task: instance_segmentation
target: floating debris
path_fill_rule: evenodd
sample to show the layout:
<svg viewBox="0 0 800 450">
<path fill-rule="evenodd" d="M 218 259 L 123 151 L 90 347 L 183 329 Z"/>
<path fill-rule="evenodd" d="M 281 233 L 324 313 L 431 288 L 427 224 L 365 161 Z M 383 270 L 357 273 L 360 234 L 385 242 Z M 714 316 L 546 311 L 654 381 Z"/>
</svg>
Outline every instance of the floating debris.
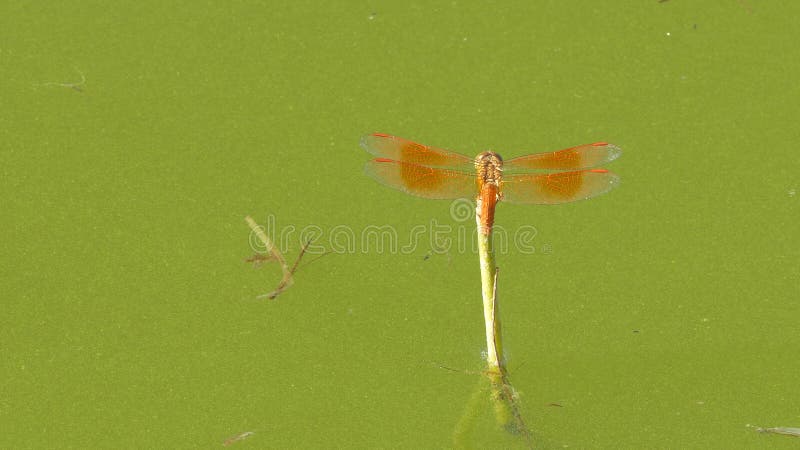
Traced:
<svg viewBox="0 0 800 450">
<path fill-rule="evenodd" d="M 794 427 L 771 427 L 769 428 L 755 427 L 756 431 L 762 433 L 766 433 L 786 435 L 800 437 L 800 428 Z"/>
<path fill-rule="evenodd" d="M 259 239 L 267 250 L 268 254 L 257 254 L 245 260 L 246 262 L 253 263 L 255 267 L 266 261 L 276 260 L 280 265 L 283 273 L 283 279 L 272 292 L 258 296 L 258 299 L 266 298 L 273 300 L 294 283 L 293 276 L 298 269 L 299 263 L 312 243 L 313 239 L 309 239 L 301 249 L 299 254 L 292 267 L 289 267 L 283 255 L 265 233 L 264 229 L 257 224 L 250 216 L 246 216 L 245 220 L 253 232 Z M 330 252 L 326 251 L 307 263 L 307 264 L 316 260 Z"/>
<path fill-rule="evenodd" d="M 265 254 L 257 253 L 249 258 L 245 259 L 245 262 L 252 263 L 254 268 L 260 267 L 263 263 L 271 261 L 277 261 L 277 259 L 274 255 L 270 254 Z"/>
<path fill-rule="evenodd" d="M 48 82 L 39 84 L 42 86 L 56 86 L 70 88 L 78 92 L 83 92 L 83 87 L 86 83 L 86 78 L 83 72 L 76 67 L 74 67 L 75 71 L 81 76 L 81 80 L 78 82 L 69 83 L 63 82 Z"/>
<path fill-rule="evenodd" d="M 251 431 L 247 431 L 234 436 L 229 438 L 224 441 L 222 445 L 227 447 L 235 443 L 243 440 L 255 434 L 255 433 Z"/>
</svg>

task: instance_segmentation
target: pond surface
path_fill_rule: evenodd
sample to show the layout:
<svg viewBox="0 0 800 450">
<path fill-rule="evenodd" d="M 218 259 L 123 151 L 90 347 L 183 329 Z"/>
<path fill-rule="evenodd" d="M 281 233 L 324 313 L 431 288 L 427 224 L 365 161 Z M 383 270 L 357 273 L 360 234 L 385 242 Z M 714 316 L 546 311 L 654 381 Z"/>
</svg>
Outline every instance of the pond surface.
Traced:
<svg viewBox="0 0 800 450">
<path fill-rule="evenodd" d="M 0 332 L 2 448 L 40 448 L 238 448 L 527 448 L 795 448 L 797 437 L 761 430 L 800 428 L 798 263 L 800 163 L 797 148 L 799 4 L 734 0 L 709 4 L 655 0 L 634 2 L 511 2 L 492 7 L 469 2 L 241 3 L 162 2 L 21 4 L 0 7 L 0 142 L 4 296 Z M 619 188 L 593 200 L 558 206 L 499 205 L 496 216 L 501 313 L 512 394 L 531 439 L 504 430 L 481 359 L 485 346 L 472 204 L 414 198 L 379 185 L 361 173 L 369 155 L 357 145 L 362 134 L 387 132 L 472 156 L 491 148 L 507 158 L 604 140 L 622 147 L 622 157 L 607 166 L 623 179 Z M 272 291 L 282 279 L 279 264 L 246 262 L 255 253 L 246 214 L 265 226 L 291 266 L 308 236 L 314 239 L 287 289 L 272 301 L 255 297 Z"/>
</svg>

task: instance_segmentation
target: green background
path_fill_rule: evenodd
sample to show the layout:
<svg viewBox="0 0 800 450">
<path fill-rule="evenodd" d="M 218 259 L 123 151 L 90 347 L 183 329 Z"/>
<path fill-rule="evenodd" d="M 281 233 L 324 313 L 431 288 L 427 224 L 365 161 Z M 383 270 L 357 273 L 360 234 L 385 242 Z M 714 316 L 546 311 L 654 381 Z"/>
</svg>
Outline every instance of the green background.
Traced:
<svg viewBox="0 0 800 450">
<path fill-rule="evenodd" d="M 706 2 L 640 0 L 601 2 L 333 2 L 5 2 L 0 8 L 0 180 L 2 243 L 0 338 L 0 447 L 211 448 L 244 431 L 256 432 L 236 447 L 452 447 L 456 425 L 467 415 L 475 418 L 467 440 L 476 448 L 525 446 L 525 441 L 498 430 L 487 398 L 469 412 L 484 347 L 477 254 L 469 250 L 430 255 L 427 241 L 404 253 L 365 248 L 328 255 L 298 271 L 294 285 L 273 302 L 255 299 L 278 284 L 281 271 L 272 263 L 255 270 L 242 260 L 253 254 L 244 215 L 273 224 L 274 235 L 295 228 L 284 244 L 290 262 L 297 256 L 302 228 L 313 225 L 323 233 L 316 243 L 331 250 L 331 231 L 392 225 L 404 244 L 413 227 L 432 223 L 465 228 L 470 249 L 474 222 L 453 217 L 449 202 L 418 199 L 386 188 L 361 174 L 369 155 L 357 146 L 361 135 L 380 131 L 472 155 L 490 148 L 510 157 L 603 140 L 623 147 L 623 157 L 608 167 L 622 177 L 621 187 L 599 199 L 554 207 L 499 205 L 496 223 L 508 230 L 535 226 L 534 254 L 511 249 L 498 255 L 504 335 L 511 375 L 536 446 L 583 448 L 772 448 L 796 446 L 796 438 L 758 433 L 751 426 L 800 426 L 798 266 L 798 138 L 800 3 L 745 0 Z"/>
</svg>

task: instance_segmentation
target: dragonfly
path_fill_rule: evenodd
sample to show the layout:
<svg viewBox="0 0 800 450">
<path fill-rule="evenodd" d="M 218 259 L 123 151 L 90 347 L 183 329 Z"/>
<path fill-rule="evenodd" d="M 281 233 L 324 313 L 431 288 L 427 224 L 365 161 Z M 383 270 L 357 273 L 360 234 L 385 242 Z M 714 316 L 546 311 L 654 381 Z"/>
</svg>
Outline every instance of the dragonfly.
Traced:
<svg viewBox="0 0 800 450">
<path fill-rule="evenodd" d="M 375 157 L 365 165 L 365 172 L 380 183 L 415 196 L 432 199 L 476 198 L 480 232 L 489 236 L 494 223 L 495 209 L 498 202 L 551 205 L 583 200 L 607 193 L 619 184 L 619 176 L 599 166 L 617 159 L 621 154 L 621 148 L 605 142 L 581 145 L 557 151 L 531 154 L 504 161 L 497 152 L 485 151 L 473 158 L 457 153 L 421 144 L 392 135 L 376 133 L 362 137 L 361 146 Z"/>
</svg>

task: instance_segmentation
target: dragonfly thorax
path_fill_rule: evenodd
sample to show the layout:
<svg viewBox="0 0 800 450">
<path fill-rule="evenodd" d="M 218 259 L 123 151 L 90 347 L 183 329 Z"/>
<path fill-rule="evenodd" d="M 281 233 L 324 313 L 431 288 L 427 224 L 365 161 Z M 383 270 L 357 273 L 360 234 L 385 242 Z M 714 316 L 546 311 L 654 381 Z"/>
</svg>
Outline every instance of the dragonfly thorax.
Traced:
<svg viewBox="0 0 800 450">
<path fill-rule="evenodd" d="M 477 156 L 475 159 L 475 165 L 478 177 L 482 183 L 499 184 L 502 177 L 502 170 L 503 161 L 500 155 L 491 151 L 485 151 Z"/>
</svg>

